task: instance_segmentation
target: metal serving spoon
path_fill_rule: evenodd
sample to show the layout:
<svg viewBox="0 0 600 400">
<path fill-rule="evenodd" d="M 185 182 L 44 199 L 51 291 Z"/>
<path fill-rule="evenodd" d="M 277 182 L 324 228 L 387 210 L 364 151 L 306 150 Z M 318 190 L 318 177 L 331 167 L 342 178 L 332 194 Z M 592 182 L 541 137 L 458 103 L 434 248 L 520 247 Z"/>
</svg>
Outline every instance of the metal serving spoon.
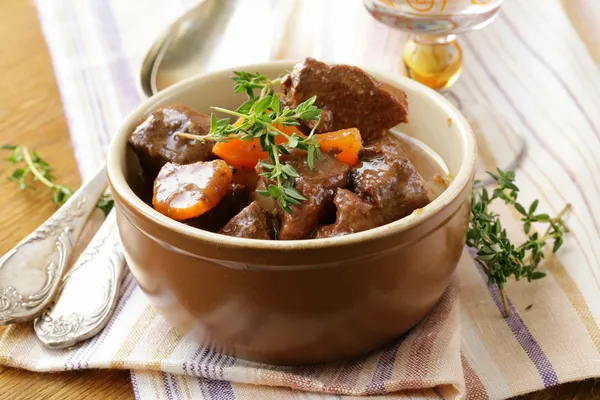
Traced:
<svg viewBox="0 0 600 400">
<path fill-rule="evenodd" d="M 125 262 L 117 229 L 115 212 L 113 209 L 103 224 L 62 282 L 57 295 L 57 301 L 44 311 L 43 315 L 35 320 L 34 329 L 41 342 L 49 348 L 67 348 L 94 336 L 101 331 L 110 319 L 118 300 L 121 280 L 125 267 Z"/>
<path fill-rule="evenodd" d="M 142 64 L 140 76 L 140 84 L 143 91 L 149 97 L 175 83 L 200 73 L 204 70 L 210 55 L 220 41 L 221 33 L 234 13 L 236 4 L 241 0 L 203 0 L 200 4 L 188 11 L 159 36 L 147 53 Z"/>
<path fill-rule="evenodd" d="M 4 325 L 33 320 L 41 314 L 50 304 L 56 295 L 59 284 L 66 270 L 69 258 L 88 218 L 96 206 L 96 202 L 107 186 L 107 179 L 104 167 L 89 181 L 85 184 L 56 212 L 39 227 L 0 259 L 0 325 Z"/>
</svg>

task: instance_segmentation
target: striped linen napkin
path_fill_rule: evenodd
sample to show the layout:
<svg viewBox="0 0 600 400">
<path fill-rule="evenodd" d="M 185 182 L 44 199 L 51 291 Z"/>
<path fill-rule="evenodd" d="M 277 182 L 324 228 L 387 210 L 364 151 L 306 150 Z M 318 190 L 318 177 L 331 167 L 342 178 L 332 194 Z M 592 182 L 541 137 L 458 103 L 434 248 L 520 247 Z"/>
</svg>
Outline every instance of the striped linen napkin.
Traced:
<svg viewBox="0 0 600 400">
<path fill-rule="evenodd" d="M 132 382 L 137 399 L 334 399 L 368 393 L 380 398 L 502 399 L 571 381 L 600 376 L 600 235 L 599 176 L 600 126 L 600 96 L 589 88 L 600 87 L 600 72 L 565 13 L 560 0 L 515 0 L 505 3 L 500 18 L 480 32 L 464 36 L 465 72 L 453 91 L 462 100 L 476 99 L 504 113 L 527 137 L 530 149 L 516 179 L 525 203 L 539 197 L 542 210 L 554 215 L 568 202 L 574 206 L 568 221 L 571 230 L 557 258 L 549 258 L 542 267 L 549 276 L 533 283 L 512 282 L 506 287 L 511 316 L 504 320 L 498 290 L 487 286 L 485 276 L 466 251 L 457 271 L 457 280 L 431 314 L 408 334 L 389 347 L 355 361 L 299 368 L 280 368 L 237 360 L 198 347 L 169 327 L 153 310 L 131 277 L 126 276 L 117 314 L 99 336 L 73 350 L 50 351 L 39 346 L 28 325 L 16 326 L 6 330 L 0 339 L 0 363 L 40 371 L 69 370 L 83 368 L 132 368 Z M 143 99 L 135 84 L 143 53 L 160 31 L 183 11 L 197 3 L 190 0 L 36 0 L 36 5 L 52 57 L 81 174 L 86 179 L 102 162 L 110 136 L 125 115 Z M 210 69 L 278 58 L 300 58 L 307 56 L 399 71 L 403 35 L 372 20 L 358 0 L 254 0 L 241 2 L 233 24 L 225 29 L 226 43 L 211 59 Z M 265 40 L 261 46 L 239 46 L 240 34 L 248 35 L 247 23 L 261 16 L 278 23 L 253 26 L 255 36 Z M 518 216 L 501 205 L 502 222 L 516 240 L 522 237 Z M 600 16 L 600 4 L 593 11 Z"/>
<path fill-rule="evenodd" d="M 43 371 L 57 371 L 87 368 L 118 368 L 135 369 L 133 376 L 134 390 L 139 398 L 172 398 L 175 391 L 185 398 L 228 399 L 279 398 L 285 392 L 289 398 L 305 398 L 301 390 L 334 394 L 323 398 L 336 398 L 340 395 L 375 395 L 401 391 L 407 395 L 436 392 L 448 399 L 456 399 L 465 392 L 460 352 L 458 284 L 454 282 L 431 313 L 405 336 L 383 349 L 356 360 L 311 366 L 295 367 L 279 367 L 235 359 L 201 347 L 171 328 L 152 308 L 130 274 L 125 279 L 120 302 L 111 321 L 100 334 L 85 344 L 69 350 L 48 350 L 38 341 L 29 325 L 21 325 L 10 327 L 0 339 L 0 362 L 10 366 Z M 161 395 L 150 394 L 154 390 Z"/>
</svg>

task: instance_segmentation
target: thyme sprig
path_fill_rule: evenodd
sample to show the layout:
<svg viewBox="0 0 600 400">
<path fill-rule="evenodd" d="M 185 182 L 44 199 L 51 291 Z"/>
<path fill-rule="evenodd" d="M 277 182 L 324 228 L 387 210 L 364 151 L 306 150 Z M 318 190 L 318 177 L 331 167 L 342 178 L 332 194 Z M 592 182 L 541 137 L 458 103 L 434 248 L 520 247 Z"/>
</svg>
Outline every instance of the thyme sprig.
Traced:
<svg viewBox="0 0 600 400">
<path fill-rule="evenodd" d="M 256 99 L 255 90 L 259 89 L 261 95 L 257 97 L 263 97 L 270 93 L 274 92 L 274 88 L 280 83 L 281 77 L 276 78 L 275 80 L 271 80 L 265 76 L 258 73 L 251 73 L 244 71 L 234 71 L 234 76 L 231 78 L 234 82 L 234 91 L 237 93 L 245 93 L 249 99 Z"/>
<path fill-rule="evenodd" d="M 535 214 L 540 201 L 534 200 L 528 208 L 518 202 L 519 189 L 515 184 L 515 171 L 505 171 L 498 169 L 496 174 L 487 172 L 495 181 L 497 186 L 491 194 L 484 188 L 473 190 L 471 206 L 471 219 L 467 235 L 467 245 L 477 250 L 475 261 L 480 265 L 487 276 L 489 285 L 497 285 L 502 298 L 505 317 L 509 316 L 509 309 L 504 290 L 504 286 L 511 276 L 518 280 L 525 277 L 529 282 L 546 277 L 545 273 L 536 269 L 544 258 L 546 246 L 552 242 L 552 253 L 556 253 L 563 244 L 563 237 L 569 230 L 563 218 L 570 209 L 571 205 L 567 204 L 554 218 L 545 213 Z M 497 199 L 501 200 L 506 204 L 514 207 L 521 216 L 524 232 L 527 236 L 527 240 L 518 246 L 512 243 L 501 223 L 499 215 L 488 209 L 490 204 Z M 537 232 L 532 232 L 531 226 L 536 223 L 548 225 L 545 232 L 542 236 Z"/>
<path fill-rule="evenodd" d="M 36 183 L 40 183 L 49 189 L 52 193 L 51 202 L 61 206 L 73 195 L 74 191 L 68 187 L 54 182 L 53 168 L 36 152 L 31 150 L 28 146 L 16 145 L 5 145 L 0 148 L 11 152 L 5 160 L 10 164 L 17 166 L 8 177 L 9 180 L 15 182 L 18 186 L 20 190 L 36 190 Z M 104 194 L 98 201 L 97 206 L 107 216 L 114 204 L 112 197 L 108 194 Z"/>
<path fill-rule="evenodd" d="M 239 122 L 232 125 L 228 118 L 218 120 L 214 113 L 211 115 L 210 132 L 205 135 L 196 135 L 181 133 L 177 136 L 195 140 L 225 142 L 235 138 L 245 141 L 259 140 L 262 150 L 268 154 L 268 160 L 261 160 L 259 164 L 263 170 L 261 174 L 271 182 L 266 189 L 257 191 L 261 195 L 278 200 L 285 211 L 292 215 L 291 206 L 307 199 L 294 187 L 294 181 L 299 175 L 292 165 L 281 163 L 281 156 L 288 155 L 290 149 L 299 149 L 307 151 L 307 164 L 312 170 L 316 159 L 320 158 L 320 149 L 315 135 L 321 116 L 321 111 L 314 105 L 316 97 L 311 97 L 293 109 L 283 105 L 278 95 L 273 92 L 280 79 L 270 80 L 263 75 L 244 72 L 235 72 L 234 81 L 234 92 L 245 93 L 249 99 L 233 111 L 219 107 L 211 107 L 216 111 L 239 118 Z M 286 133 L 282 129 L 288 126 L 298 126 L 302 120 L 309 121 L 316 121 L 309 135 L 305 138 L 295 133 Z M 258 96 L 254 93 L 257 89 L 261 91 Z"/>
</svg>

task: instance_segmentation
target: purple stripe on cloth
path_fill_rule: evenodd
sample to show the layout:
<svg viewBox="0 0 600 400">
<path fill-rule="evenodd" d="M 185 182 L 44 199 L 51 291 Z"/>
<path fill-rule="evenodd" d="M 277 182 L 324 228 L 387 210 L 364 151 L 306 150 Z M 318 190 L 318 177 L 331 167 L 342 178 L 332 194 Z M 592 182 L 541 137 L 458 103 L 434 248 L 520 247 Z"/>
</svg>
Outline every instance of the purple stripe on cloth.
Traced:
<svg viewBox="0 0 600 400">
<path fill-rule="evenodd" d="M 203 366 L 204 366 L 204 375 L 200 374 L 198 375 L 208 378 L 213 379 L 214 377 L 211 373 L 211 368 L 220 358 L 221 357 L 220 353 L 219 353 L 215 351 L 211 351 L 206 361 Z M 199 371 L 202 367 L 202 364 L 203 363 L 199 362 Z"/>
<path fill-rule="evenodd" d="M 179 389 L 178 386 L 175 374 L 167 374 L 167 375 L 169 379 L 168 381 L 172 388 L 176 398 L 181 400 L 182 398 L 182 394 Z"/>
<path fill-rule="evenodd" d="M 163 370 L 161 373 L 161 377 L 165 391 L 166 395 L 168 400 L 172 400 L 174 399 L 172 390 L 168 381 L 168 377 L 166 373 Z"/>
<path fill-rule="evenodd" d="M 200 355 L 203 351 L 208 351 L 208 350 L 202 347 L 198 347 L 194 353 L 193 354 L 189 362 L 189 364 L 187 360 L 183 362 L 182 368 L 184 373 L 190 375 L 197 375 L 194 371 L 194 366 L 195 366 L 194 362 Z M 189 371 L 188 368 L 188 364 L 189 366 Z"/>
<path fill-rule="evenodd" d="M 236 359 L 207 348 L 199 347 L 194 353 L 190 361 L 185 361 L 182 366 L 183 371 L 185 374 L 212 379 L 225 379 L 225 368 L 232 366 L 235 364 Z"/>
<path fill-rule="evenodd" d="M 83 88 L 87 98 L 94 102 L 97 108 L 98 104 L 97 94 L 90 90 L 90 79 L 87 68 L 72 68 L 66 69 L 62 67 L 63 59 L 70 56 L 68 52 L 71 48 L 75 50 L 78 59 L 86 59 L 81 56 L 84 50 L 77 40 L 82 37 L 81 33 L 69 31 L 67 36 L 71 39 L 61 46 L 55 42 L 64 36 L 56 33 L 56 25 L 48 21 L 60 15 L 66 17 L 68 24 L 62 23 L 64 31 L 72 29 L 78 19 L 73 13 L 74 8 L 69 2 L 54 2 L 57 6 L 42 6 L 41 3 L 49 3 L 45 0 L 35 0 L 39 20 L 44 32 L 46 43 L 49 48 L 66 119 L 80 174 L 84 176 L 92 172 L 84 168 L 85 160 L 91 156 L 90 154 L 82 154 L 78 149 L 77 135 L 84 135 L 89 133 L 77 131 L 78 123 L 83 117 L 75 110 L 74 103 L 83 100 L 73 97 L 73 91 L 68 89 L 70 83 L 76 80 L 80 80 L 84 82 Z M 103 119 L 98 117 L 101 113 L 92 113 L 93 126 L 106 132 Z M 99 139 L 101 143 L 104 138 L 100 135 Z M 48 13 L 51 8 L 55 8 L 52 13 Z M 80 76 L 75 80 L 74 76 Z"/>
<path fill-rule="evenodd" d="M 505 320 L 516 339 L 535 366 L 539 373 L 546 388 L 558 385 L 560 383 L 551 363 L 537 342 L 528 329 L 510 300 L 507 298 L 510 315 Z M 503 313 L 503 304 L 499 290 L 496 285 L 492 286 L 488 285 L 488 289 L 500 313 Z M 483 269 L 478 263 L 475 263 L 478 271 L 486 284 L 488 279 Z M 469 254 L 475 259 L 476 253 L 474 249 L 468 248 Z"/>
<path fill-rule="evenodd" d="M 580 195 L 586 206 L 587 211 L 590 215 L 596 231 L 600 236 L 600 230 L 597 219 L 593 217 L 594 215 L 592 209 L 593 209 L 585 193 L 584 187 L 580 185 L 577 179 L 568 166 L 554 150 L 547 146 L 546 142 L 531 125 L 520 110 L 516 107 L 505 89 L 489 71 L 486 67 L 481 56 L 474 45 L 470 44 L 470 53 L 480 65 L 481 69 L 505 99 L 508 104 L 510 104 L 515 113 L 525 128 L 529 131 L 539 144 L 561 167 L 569 178 L 577 188 Z M 465 37 L 463 42 L 470 43 L 468 37 Z"/>
<path fill-rule="evenodd" d="M 586 248 L 582 243 L 580 236 L 575 232 L 571 231 L 570 236 L 574 238 L 578 245 L 581 253 L 583 255 L 590 270 L 593 270 L 595 267 L 585 249 Z M 545 177 L 549 180 L 552 187 L 558 192 L 560 192 L 560 190 L 552 180 L 550 176 L 543 166 L 539 165 L 531 159 L 529 159 L 529 166 L 535 168 L 539 173 L 541 175 Z M 545 188 L 540 184 L 539 180 L 534 178 L 535 173 L 530 173 L 523 167 L 519 169 L 519 174 L 527 176 L 531 182 L 540 193 L 544 193 Z M 484 90 L 475 80 L 471 80 L 472 85 L 465 85 L 464 90 L 468 92 L 475 99 L 477 95 L 473 87 L 477 88 L 477 92 L 489 99 Z M 577 213 L 571 213 L 572 217 L 581 223 L 584 223 Z M 600 261 L 597 254 L 594 251 L 593 255 L 599 265 Z M 546 201 L 548 197 L 547 194 L 541 199 Z M 584 233 L 584 237 L 589 240 L 588 234 Z"/>
<path fill-rule="evenodd" d="M 92 348 L 102 333 L 101 333 L 82 346 L 69 356 L 64 365 L 66 370 L 77 369 L 82 369 L 82 360 Z M 107 331 L 109 326 L 111 326 L 117 314 L 121 312 L 126 302 L 131 295 L 135 286 L 131 284 L 135 281 L 129 272 L 123 279 L 122 286 L 122 294 L 113 316 L 108 323 L 103 332 Z"/>
<path fill-rule="evenodd" d="M 137 377 L 135 371 L 131 370 L 130 372 L 130 376 L 134 394 L 134 396 L 137 400 L 141 400 L 141 396 L 139 386 L 137 379 Z"/>
<path fill-rule="evenodd" d="M 187 370 L 189 375 L 194 375 L 198 377 L 202 377 L 202 364 L 204 360 L 208 357 L 214 357 L 215 352 L 207 348 L 203 347 L 199 347 L 194 354 L 191 359 L 189 363 L 184 363 L 184 371 Z"/>
<path fill-rule="evenodd" d="M 103 105 L 92 81 L 90 70 L 90 68 L 83 67 L 78 69 L 81 77 L 85 84 L 84 87 L 87 92 L 89 97 L 93 102 L 98 112 L 93 113 L 94 123 L 96 127 L 100 129 L 100 134 L 98 138 L 100 140 L 103 147 L 102 151 L 104 153 L 109 141 L 108 138 L 108 128 L 102 116 L 106 115 Z M 83 60 L 87 59 L 87 55 L 85 51 L 85 46 L 83 40 L 83 33 L 79 28 L 79 26 L 76 22 L 70 25 L 75 28 L 72 36 L 74 48 L 77 54 L 77 58 Z M 64 5 L 64 10 L 60 14 L 69 15 L 71 21 L 77 21 L 78 19 L 74 12 L 74 7 L 65 2 Z M 74 134 L 83 134 L 78 132 L 74 132 Z M 78 115 L 76 118 L 80 118 Z"/>
<path fill-rule="evenodd" d="M 127 55 L 124 49 L 119 28 L 110 1 L 106 0 L 89 0 L 91 7 L 94 11 L 101 25 L 101 29 L 104 35 L 107 52 L 114 54 L 114 62 L 109 63 L 121 99 L 124 99 L 125 110 L 122 110 L 124 116 L 140 103 L 141 97 L 137 89 L 134 76 L 132 75 Z"/>
<path fill-rule="evenodd" d="M 549 63 L 540 56 L 526 41 L 514 24 L 508 18 L 504 17 L 503 20 L 511 29 L 513 33 L 520 42 L 537 61 L 544 66 L 559 83 L 568 95 L 569 98 L 577 108 L 587 123 L 597 139 L 600 141 L 600 135 L 596 126 L 588 114 L 563 77 L 560 76 Z M 600 193 L 600 189 L 597 184 L 596 180 L 592 180 L 595 190 Z M 592 163 L 596 160 L 595 167 L 598 168 L 598 162 L 592 151 Z M 590 149 L 584 144 L 584 148 Z"/>
<path fill-rule="evenodd" d="M 517 28 L 509 18 L 500 13 L 500 19 L 504 21 L 511 29 L 522 45 L 527 48 L 528 52 L 549 71 L 552 75 L 560 84 L 564 88 L 572 102 L 574 103 L 579 110 L 594 133 L 596 138 L 600 139 L 600 134 L 596 126 L 578 99 L 572 91 L 562 76 L 560 76 L 550 64 L 539 55 L 534 48 L 530 46 Z"/>
<path fill-rule="evenodd" d="M 222 361 L 219 366 L 218 373 L 216 370 L 215 373 L 215 377 L 218 379 L 224 379 L 225 371 L 227 368 L 231 367 L 235 364 L 236 360 L 235 358 L 227 355 L 224 355 Z"/>
<path fill-rule="evenodd" d="M 100 334 L 91 339 L 89 343 L 86 346 L 79 349 L 65 362 L 65 370 L 76 369 L 82 369 L 84 360 L 85 360 L 86 369 L 89 365 L 89 360 L 100 345 L 104 340 L 116 320 L 123 310 L 127 302 L 134 292 L 137 287 L 137 284 L 130 273 L 126 277 L 126 281 L 123 282 L 124 286 L 123 294 L 119 301 L 112 317 Z M 74 363 L 80 356 L 81 358 L 77 364 Z"/>
<path fill-rule="evenodd" d="M 208 391 L 210 396 L 210 400 L 235 400 L 235 395 L 231 383 L 227 381 L 217 380 L 208 380 L 207 383 Z"/>
<path fill-rule="evenodd" d="M 91 353 L 85 358 L 85 368 L 89 368 L 89 362 L 90 360 L 103 343 L 111 330 L 114 324 L 118 317 L 124 309 L 128 301 L 138 287 L 137 283 L 131 275 L 131 279 L 127 288 L 124 294 L 120 300 L 118 307 L 115 311 L 112 317 L 106 326 L 101 333 L 93 339 L 94 341 Z"/>
<path fill-rule="evenodd" d="M 372 395 L 373 394 L 384 394 L 386 390 L 385 386 L 386 382 L 390 380 L 392 373 L 397 352 L 399 348 L 407 336 L 409 334 L 404 334 L 399 340 L 383 352 L 380 357 L 372 378 L 371 382 L 366 386 L 365 390 L 366 394 Z"/>
<path fill-rule="evenodd" d="M 355 360 L 346 362 L 341 366 L 338 374 L 335 380 L 332 381 L 330 391 L 335 387 L 339 387 L 342 386 L 347 388 L 351 388 L 355 386 L 360 375 L 362 371 L 362 368 L 369 356 L 368 355 L 359 358 Z"/>
</svg>

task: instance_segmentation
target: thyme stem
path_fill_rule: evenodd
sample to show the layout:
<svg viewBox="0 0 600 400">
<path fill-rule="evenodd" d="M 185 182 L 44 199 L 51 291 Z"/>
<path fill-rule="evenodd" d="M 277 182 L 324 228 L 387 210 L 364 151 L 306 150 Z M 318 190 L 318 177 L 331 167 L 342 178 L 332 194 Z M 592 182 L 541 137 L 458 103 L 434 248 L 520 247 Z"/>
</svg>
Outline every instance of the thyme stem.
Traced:
<svg viewBox="0 0 600 400">
<path fill-rule="evenodd" d="M 507 318 L 510 316 L 510 312 L 507 300 L 505 293 L 504 288 L 499 288 L 499 290 L 501 297 L 503 305 L 504 313 L 504 317 Z"/>
<path fill-rule="evenodd" d="M 220 107 L 211 107 L 214 111 L 237 117 L 239 121 L 232 125 L 228 119 L 217 120 L 215 114 L 211 114 L 210 130 L 207 135 L 194 135 L 183 133 L 178 134 L 178 137 L 195 140 L 211 140 L 219 142 L 225 142 L 235 139 L 252 142 L 258 141 L 263 152 L 268 155 L 269 160 L 258 160 L 262 170 L 261 175 L 274 183 L 268 185 L 267 190 L 257 191 L 260 195 L 273 197 L 287 213 L 292 213 L 290 206 L 297 204 L 307 199 L 294 188 L 294 178 L 300 176 L 291 164 L 281 165 L 280 154 L 289 154 L 290 149 L 299 149 L 307 152 L 307 161 L 309 168 L 313 168 L 315 159 L 320 157 L 319 144 L 314 138 L 315 129 L 321 118 L 321 111 L 314 105 L 316 97 L 311 98 L 291 109 L 282 105 L 279 96 L 273 92 L 280 79 L 270 80 L 262 75 L 245 72 L 235 72 L 234 81 L 234 92 L 247 94 L 248 100 L 235 110 L 230 110 Z M 300 121 L 318 121 L 308 138 L 298 134 L 289 134 L 283 131 L 281 127 L 300 125 Z M 286 143 L 277 142 L 277 137 L 286 138 Z M 255 96 L 256 89 L 260 90 L 259 97 Z"/>
<path fill-rule="evenodd" d="M 36 178 L 43 184 L 51 189 L 55 189 L 56 185 L 46 178 L 37 168 L 35 164 L 34 164 L 30 155 L 28 147 L 24 146 L 22 149 L 23 157 L 29 169 Z"/>
<path fill-rule="evenodd" d="M 562 245 L 564 234 L 569 231 L 563 218 L 571 208 L 569 203 L 552 219 L 548 214 L 536 213 L 539 201 L 533 201 L 529 207 L 524 207 L 518 200 L 519 189 L 515 184 L 515 172 L 498 170 L 497 174 L 489 173 L 498 184 L 491 194 L 486 188 L 474 189 L 472 194 L 471 209 L 471 219 L 467 235 L 467 245 L 477 250 L 475 259 L 482 267 L 488 278 L 488 285 L 496 285 L 500 292 L 503 304 L 504 316 L 508 317 L 510 313 L 504 288 L 509 278 L 514 277 L 515 281 L 523 277 L 530 281 L 544 278 L 546 273 L 536 270 L 545 257 L 545 248 L 552 242 L 552 253 L 556 253 Z M 522 216 L 523 230 L 528 239 L 523 243 L 516 245 L 511 241 L 501 223 L 499 215 L 489 210 L 490 203 L 499 199 L 507 205 L 515 208 L 518 213 Z M 547 224 L 548 226 L 543 235 L 531 230 L 533 224 Z"/>
</svg>

